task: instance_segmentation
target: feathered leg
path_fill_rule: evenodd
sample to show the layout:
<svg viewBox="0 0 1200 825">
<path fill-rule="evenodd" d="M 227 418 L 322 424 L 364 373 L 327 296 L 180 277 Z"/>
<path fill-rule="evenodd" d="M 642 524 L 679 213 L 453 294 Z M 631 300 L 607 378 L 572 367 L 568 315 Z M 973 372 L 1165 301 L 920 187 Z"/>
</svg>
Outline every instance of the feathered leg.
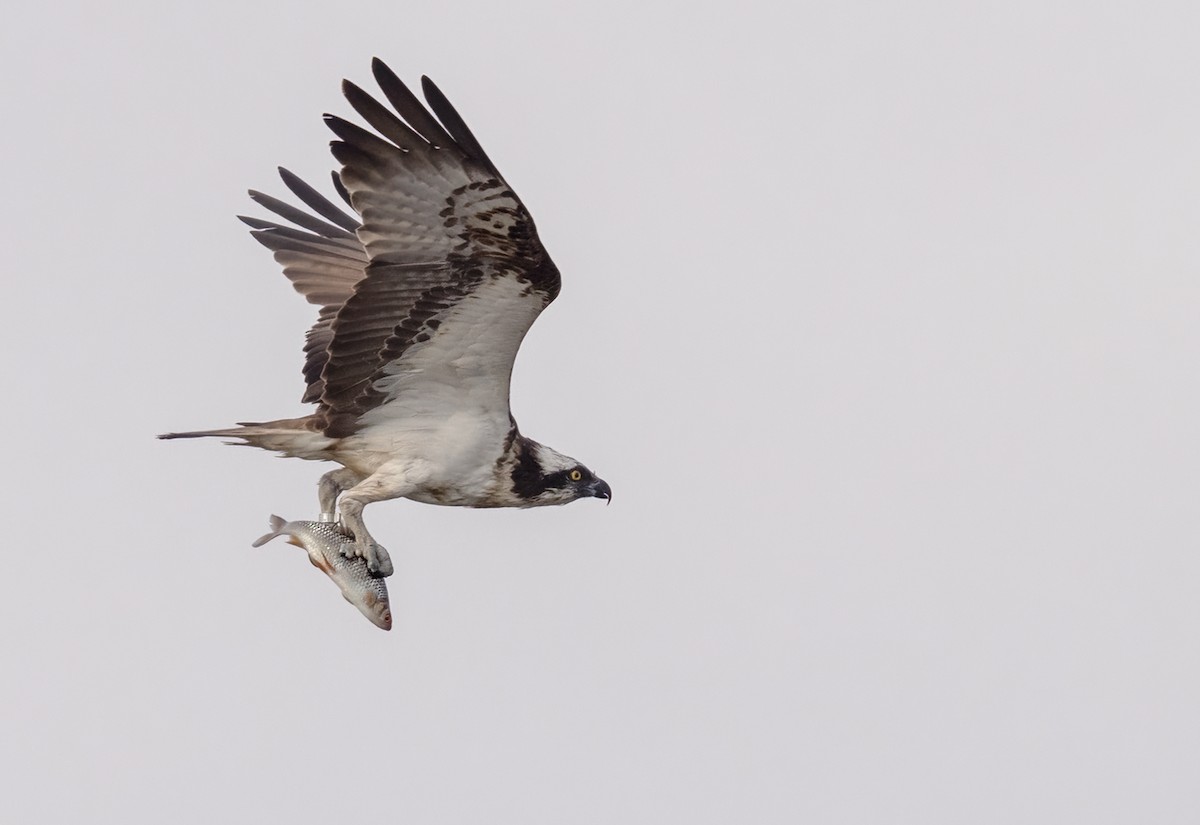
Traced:
<svg viewBox="0 0 1200 825">
<path fill-rule="evenodd" d="M 324 474 L 321 478 L 318 485 L 318 493 L 321 519 L 331 521 L 335 518 L 337 498 L 342 492 L 355 486 L 363 480 L 364 476 L 346 467 L 342 467 Z"/>
<path fill-rule="evenodd" d="M 355 542 L 346 544 L 342 551 L 346 556 L 360 556 L 365 559 L 370 571 L 382 576 L 390 576 L 393 572 L 393 566 L 387 551 L 372 539 L 363 522 L 362 511 L 366 504 L 407 496 L 429 475 L 425 465 L 419 462 L 406 462 L 385 465 L 369 477 L 342 493 L 338 503 L 342 529 L 353 536 Z"/>
</svg>

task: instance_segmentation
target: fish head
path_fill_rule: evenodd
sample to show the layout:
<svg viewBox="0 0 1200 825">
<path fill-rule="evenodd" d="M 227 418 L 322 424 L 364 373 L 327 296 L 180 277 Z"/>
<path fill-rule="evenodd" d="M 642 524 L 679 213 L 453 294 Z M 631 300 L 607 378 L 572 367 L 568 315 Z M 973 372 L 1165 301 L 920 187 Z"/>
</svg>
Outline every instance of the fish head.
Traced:
<svg viewBox="0 0 1200 825">
<path fill-rule="evenodd" d="M 390 603 L 386 597 L 382 598 L 371 590 L 366 590 L 355 604 L 363 615 L 367 617 L 372 623 L 384 630 L 390 630 L 392 626 L 392 616 L 390 610 Z"/>
</svg>

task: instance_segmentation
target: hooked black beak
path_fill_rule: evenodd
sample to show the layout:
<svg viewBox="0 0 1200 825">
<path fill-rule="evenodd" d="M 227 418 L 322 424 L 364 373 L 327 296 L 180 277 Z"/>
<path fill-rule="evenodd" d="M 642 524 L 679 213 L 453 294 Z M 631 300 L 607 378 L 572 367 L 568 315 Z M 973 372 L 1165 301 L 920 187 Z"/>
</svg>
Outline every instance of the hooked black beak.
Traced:
<svg viewBox="0 0 1200 825">
<path fill-rule="evenodd" d="M 602 480 L 598 479 L 588 485 L 586 489 L 589 495 L 598 498 L 604 499 L 611 505 L 612 491 L 608 484 Z"/>
</svg>

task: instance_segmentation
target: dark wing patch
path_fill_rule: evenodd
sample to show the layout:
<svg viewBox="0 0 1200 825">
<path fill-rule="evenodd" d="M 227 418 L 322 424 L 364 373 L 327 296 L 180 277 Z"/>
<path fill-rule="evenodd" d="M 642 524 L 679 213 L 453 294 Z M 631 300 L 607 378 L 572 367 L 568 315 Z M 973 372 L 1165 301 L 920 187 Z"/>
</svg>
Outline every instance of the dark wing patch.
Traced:
<svg viewBox="0 0 1200 825">
<path fill-rule="evenodd" d="M 317 321 L 306 335 L 306 340 L 304 349 L 305 361 L 303 372 L 307 388 L 301 400 L 305 403 L 316 403 L 320 401 L 325 389 L 322 373 L 328 360 L 328 347 L 333 338 L 332 324 L 341 305 L 328 305 L 321 308 Z"/>
<path fill-rule="evenodd" d="M 407 305 L 407 313 L 400 322 L 392 327 L 381 349 L 370 358 L 355 359 L 349 345 L 339 349 L 339 357 L 351 361 L 347 363 L 339 361 L 334 368 L 339 380 L 325 395 L 327 407 L 325 433 L 331 437 L 343 437 L 356 431 L 360 414 L 384 402 L 385 395 L 376 389 L 375 383 L 381 376 L 382 367 L 402 357 L 409 348 L 430 340 L 441 324 L 439 316 L 468 295 L 482 280 L 482 274 L 476 269 L 470 273 L 436 281 L 429 285 L 432 279 L 408 277 L 404 281 L 405 286 L 415 288 L 422 282 L 428 286 L 411 301 L 404 290 L 388 290 L 383 301 L 378 293 L 390 283 L 381 277 L 381 283 L 363 291 L 364 306 L 369 306 L 368 311 L 379 311 L 381 317 L 394 318 L 399 304 Z M 373 342 L 379 333 L 377 328 L 369 330 L 364 340 Z M 357 306 L 349 306 L 345 317 L 352 319 L 357 311 Z M 366 328 L 368 324 L 360 323 L 358 328 Z"/>
<path fill-rule="evenodd" d="M 424 294 L 453 282 L 454 272 L 449 266 L 435 267 L 406 265 L 370 264 L 367 276 L 339 311 L 331 326 L 332 336 L 328 349 L 328 359 L 322 375 L 325 386 L 321 399 L 322 413 L 326 422 L 325 431 L 331 437 L 343 437 L 353 433 L 356 420 L 368 408 L 365 397 L 369 394 L 370 380 L 381 364 L 381 353 L 400 322 L 409 315 Z"/>
<path fill-rule="evenodd" d="M 349 102 L 379 134 L 329 114 L 325 122 L 339 139 L 331 143 L 332 154 L 343 165 L 338 175 L 363 223 L 356 232 L 371 262 L 332 323 L 321 402 L 327 436 L 343 437 L 354 432 L 362 415 L 387 400 L 372 386 L 387 365 L 404 358 L 410 348 L 439 336 L 439 317 L 474 292 L 483 281 L 482 268 L 498 269 L 526 284 L 543 307 L 559 293 L 559 274 L 538 240 L 533 220 L 441 92 L 426 81 L 425 92 L 440 124 L 387 66 L 376 59 L 372 70 L 394 112 L 349 81 L 342 86 Z M 511 347 L 513 354 L 527 327 L 505 333 L 518 336 Z M 473 334 L 459 327 L 458 335 Z"/>
</svg>

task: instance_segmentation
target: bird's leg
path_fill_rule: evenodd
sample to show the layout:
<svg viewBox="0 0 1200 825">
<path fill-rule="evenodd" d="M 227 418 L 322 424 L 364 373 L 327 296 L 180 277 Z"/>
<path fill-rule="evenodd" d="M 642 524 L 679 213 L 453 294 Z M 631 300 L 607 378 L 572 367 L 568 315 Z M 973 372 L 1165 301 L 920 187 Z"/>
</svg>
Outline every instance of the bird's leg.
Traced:
<svg viewBox="0 0 1200 825">
<path fill-rule="evenodd" d="M 362 513 L 364 506 L 371 503 L 405 496 L 412 492 L 418 484 L 426 480 L 429 471 L 422 465 L 415 462 L 398 463 L 385 465 L 369 477 L 342 493 L 338 505 L 342 529 L 353 537 L 354 541 L 343 546 L 342 553 L 348 556 L 360 556 L 364 558 L 370 571 L 382 576 L 390 576 L 393 572 L 393 566 L 387 551 L 372 539 L 363 522 Z"/>
<path fill-rule="evenodd" d="M 366 528 L 361 515 L 365 502 L 354 496 L 347 494 L 342 497 L 339 508 L 341 519 L 341 529 L 352 536 L 354 540 L 343 545 L 342 554 L 349 556 L 362 556 L 366 561 L 368 570 L 379 575 L 386 576 L 392 575 L 394 569 L 388 552 L 372 538 Z"/>
<path fill-rule="evenodd" d="M 336 517 L 336 504 L 338 496 L 345 490 L 349 489 L 362 481 L 364 477 L 360 474 L 346 467 L 342 467 L 324 474 L 321 478 L 318 485 L 318 492 L 321 521 L 334 521 Z"/>
</svg>

